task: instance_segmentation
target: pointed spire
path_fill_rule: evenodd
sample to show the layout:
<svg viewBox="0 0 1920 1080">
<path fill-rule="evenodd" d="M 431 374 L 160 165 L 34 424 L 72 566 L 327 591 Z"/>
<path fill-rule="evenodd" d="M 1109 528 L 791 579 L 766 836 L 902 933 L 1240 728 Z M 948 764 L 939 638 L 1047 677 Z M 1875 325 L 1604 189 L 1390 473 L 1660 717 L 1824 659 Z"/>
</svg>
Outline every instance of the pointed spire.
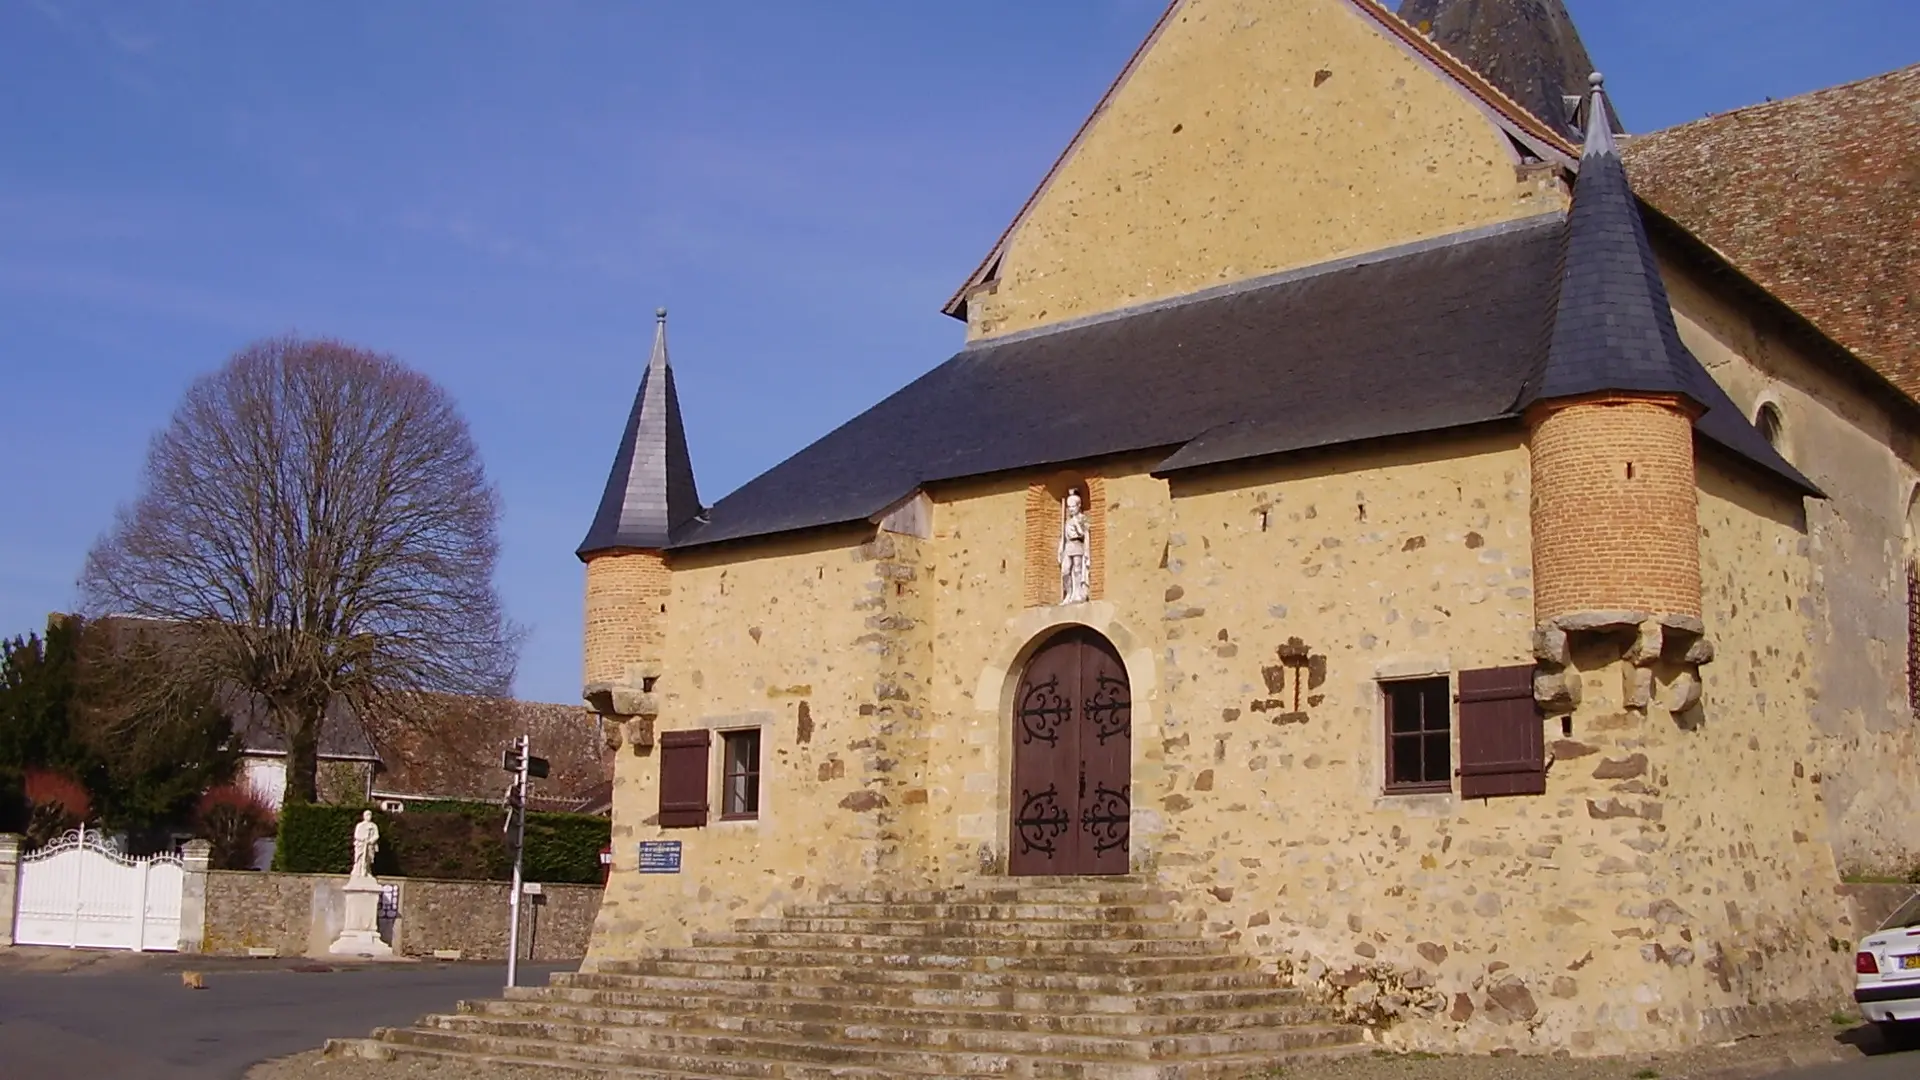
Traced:
<svg viewBox="0 0 1920 1080">
<path fill-rule="evenodd" d="M 1584 103 L 1584 79 L 1594 66 L 1563 0 L 1402 0 L 1398 15 L 1482 75 L 1554 129 L 1574 134 L 1582 121 L 1573 108 Z"/>
<path fill-rule="evenodd" d="M 1558 300 L 1546 359 L 1524 393 L 1522 404 L 1612 390 L 1681 395 L 1699 404 L 1707 398 L 1699 381 L 1708 377 L 1680 340 L 1659 268 L 1649 245 L 1637 202 L 1614 141 L 1601 75 L 1593 74 L 1584 151 L 1569 213 Z"/>
<path fill-rule="evenodd" d="M 666 343 L 666 308 L 659 308 L 652 352 L 637 393 L 596 514 L 586 537 L 575 553 L 583 560 L 594 554 L 623 549 L 656 550 L 667 547 L 672 533 L 701 512 Z"/>
</svg>

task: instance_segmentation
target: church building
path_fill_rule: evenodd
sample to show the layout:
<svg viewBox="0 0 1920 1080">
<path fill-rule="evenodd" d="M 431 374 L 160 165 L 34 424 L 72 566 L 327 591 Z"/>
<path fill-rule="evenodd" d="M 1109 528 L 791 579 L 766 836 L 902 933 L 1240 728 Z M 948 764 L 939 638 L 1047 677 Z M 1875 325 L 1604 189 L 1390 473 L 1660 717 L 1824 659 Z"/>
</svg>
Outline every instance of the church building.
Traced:
<svg viewBox="0 0 1920 1080">
<path fill-rule="evenodd" d="M 613 864 L 588 966 L 870 889 L 948 890 L 990 881 L 1122 881 L 1162 889 L 1177 912 L 1284 984 L 1309 990 L 1403 1048 L 1593 1053 L 1662 1049 L 1722 1038 L 1844 999 L 1856 936 L 1838 889 L 1843 872 L 1910 866 L 1920 821 L 1910 610 L 1919 405 L 1846 342 L 1635 189 L 1686 190 L 1636 149 L 1561 4 L 1408 2 L 1404 17 L 1374 0 L 1175 0 L 946 309 L 966 330 L 953 357 L 710 506 L 696 488 L 661 312 L 651 354 L 586 540 L 585 698 L 616 734 Z"/>
</svg>

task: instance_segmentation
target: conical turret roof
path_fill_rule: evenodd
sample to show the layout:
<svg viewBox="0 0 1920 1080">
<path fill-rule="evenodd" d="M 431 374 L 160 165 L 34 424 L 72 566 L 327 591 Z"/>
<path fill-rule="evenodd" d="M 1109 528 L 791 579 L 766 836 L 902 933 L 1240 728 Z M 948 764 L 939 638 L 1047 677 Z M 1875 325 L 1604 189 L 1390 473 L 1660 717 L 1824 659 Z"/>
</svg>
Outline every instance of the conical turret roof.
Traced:
<svg viewBox="0 0 1920 1080">
<path fill-rule="evenodd" d="M 1600 77 L 1595 74 L 1585 144 L 1566 228 L 1564 255 L 1549 346 L 1541 370 L 1530 380 L 1522 404 L 1612 390 L 1676 394 L 1702 404 L 1714 398 L 1700 383 L 1708 377 L 1680 340 L 1663 280 L 1613 136 Z"/>
<path fill-rule="evenodd" d="M 702 509 L 696 487 L 666 343 L 666 310 L 658 311 L 655 340 L 592 525 L 576 553 L 580 558 L 615 550 L 656 550 L 668 547 L 672 532 L 699 515 Z"/>
</svg>

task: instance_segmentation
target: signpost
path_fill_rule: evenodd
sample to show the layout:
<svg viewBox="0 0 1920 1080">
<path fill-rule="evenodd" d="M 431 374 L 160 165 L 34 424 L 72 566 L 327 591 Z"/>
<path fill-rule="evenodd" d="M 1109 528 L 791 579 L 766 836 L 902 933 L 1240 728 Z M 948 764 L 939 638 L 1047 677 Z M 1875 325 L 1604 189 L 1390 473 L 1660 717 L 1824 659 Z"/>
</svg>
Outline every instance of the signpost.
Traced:
<svg viewBox="0 0 1920 1080">
<path fill-rule="evenodd" d="M 525 827 L 525 811 L 529 779 L 549 777 L 550 765 L 546 759 L 533 756 L 530 752 L 530 738 L 522 734 L 503 754 L 503 768 L 514 776 L 506 796 L 507 814 L 505 830 L 509 835 L 513 858 L 506 987 L 516 986 L 521 900 L 525 885 L 523 881 L 523 854 Z"/>
</svg>

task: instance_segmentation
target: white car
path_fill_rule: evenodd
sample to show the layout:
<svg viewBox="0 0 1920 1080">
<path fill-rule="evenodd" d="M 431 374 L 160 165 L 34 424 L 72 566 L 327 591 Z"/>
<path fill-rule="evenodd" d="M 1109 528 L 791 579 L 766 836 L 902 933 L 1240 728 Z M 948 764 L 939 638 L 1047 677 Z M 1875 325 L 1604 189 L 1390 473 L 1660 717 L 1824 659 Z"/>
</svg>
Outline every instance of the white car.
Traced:
<svg viewBox="0 0 1920 1080">
<path fill-rule="evenodd" d="M 1856 957 L 1856 985 L 1854 996 L 1864 1016 L 1876 1024 L 1889 1043 L 1907 1045 L 1920 1040 L 1920 894 L 1916 894 L 1898 909 L 1879 929 L 1861 942 Z"/>
</svg>

